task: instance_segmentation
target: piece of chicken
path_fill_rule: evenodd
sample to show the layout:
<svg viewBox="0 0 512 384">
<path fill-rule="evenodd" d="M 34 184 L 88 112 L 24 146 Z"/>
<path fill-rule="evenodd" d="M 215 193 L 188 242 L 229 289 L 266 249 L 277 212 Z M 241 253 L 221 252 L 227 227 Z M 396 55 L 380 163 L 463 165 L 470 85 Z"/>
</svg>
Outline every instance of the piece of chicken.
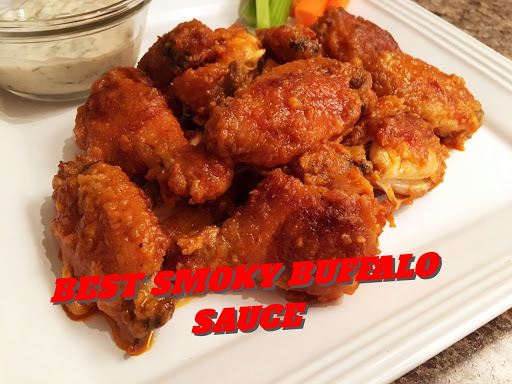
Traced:
<svg viewBox="0 0 512 384">
<path fill-rule="evenodd" d="M 370 178 L 374 185 L 385 192 L 397 209 L 401 202 L 410 203 L 415 199 L 422 196 L 442 182 L 446 166 L 445 160 L 449 157 L 448 149 L 441 144 L 431 125 L 423 120 L 406 106 L 403 99 L 393 96 L 387 96 L 379 99 L 376 106 L 371 115 L 361 121 L 360 126 L 353 131 L 351 137 L 346 138 L 346 142 L 350 142 L 369 146 L 368 157 L 373 165 L 374 172 Z"/>
<path fill-rule="evenodd" d="M 434 131 L 441 139 L 441 143 L 451 148 L 463 150 L 465 141 L 471 138 L 483 123 L 483 113 L 481 105 L 468 90 L 463 79 L 455 75 L 447 75 L 435 67 L 401 52 L 390 53 L 382 52 L 377 56 L 373 56 L 364 67 L 373 75 L 373 89 L 379 96 L 394 95 L 404 100 L 405 105 L 433 127 Z"/>
<path fill-rule="evenodd" d="M 178 25 L 175 29 L 161 37 L 149 50 L 140 61 L 138 67 L 148 73 L 158 87 L 167 97 L 171 106 L 176 105 L 175 97 L 184 106 L 185 112 L 193 115 L 194 122 L 201 126 L 205 123 L 214 107 L 223 102 L 226 97 L 233 96 L 236 90 L 247 86 L 259 72 L 257 70 L 260 59 L 266 51 L 261 48 L 261 43 L 242 26 L 234 25 L 226 29 L 222 28 L 213 31 L 197 20 Z"/>
<path fill-rule="evenodd" d="M 366 151 L 362 145 L 348 147 L 336 142 L 322 144 L 301 156 L 300 158 L 290 164 L 289 169 L 291 173 L 302 180 L 304 184 L 325 187 L 331 190 L 340 189 L 348 193 L 364 194 L 374 198 L 374 190 L 372 185 L 369 180 L 374 171 L 372 163 L 366 159 Z"/>
<path fill-rule="evenodd" d="M 60 163 L 58 172 L 53 181 L 55 209 L 55 216 L 50 228 L 59 243 L 63 265 L 63 277 L 103 276 L 111 274 L 142 273 L 150 276 L 160 270 L 164 256 L 169 246 L 169 239 L 161 230 L 155 217 L 150 210 L 150 202 L 141 190 L 129 180 L 128 176 L 119 168 L 89 158 L 78 156 L 75 162 Z M 135 354 L 146 345 L 153 330 L 165 324 L 173 314 L 174 306 L 172 298 L 157 299 L 149 295 L 152 279 L 138 287 L 139 297 L 135 300 L 125 300 L 120 298 L 107 302 L 80 304 L 76 302 L 68 305 L 70 312 L 79 317 L 96 306 L 113 320 L 117 328 L 116 334 L 128 347 L 127 352 Z"/>
<path fill-rule="evenodd" d="M 266 56 L 271 58 L 280 64 L 298 60 L 307 59 L 320 56 L 322 55 L 322 49 L 321 45 L 316 38 L 316 34 L 309 28 L 302 25 L 294 26 L 283 26 L 260 30 L 256 30 L 256 36 L 261 40 L 263 47 L 266 51 Z"/>
<path fill-rule="evenodd" d="M 412 111 L 430 124 L 445 146 L 461 150 L 464 149 L 464 142 L 472 136 L 483 123 L 483 113 L 481 105 L 466 88 L 464 80 L 456 75 L 447 75 L 435 67 L 402 52 L 390 34 L 373 23 L 362 18 L 353 16 L 341 8 L 337 9 L 331 6 L 312 28 L 316 33 L 326 55 L 341 61 L 348 61 L 357 57 L 363 61 L 363 67 L 373 75 L 373 90 L 380 96 L 394 95 L 403 99 L 405 103 Z"/>
<path fill-rule="evenodd" d="M 311 28 L 315 32 L 318 39 L 322 46 L 325 55 L 339 60 L 345 62 L 349 61 L 355 58 L 359 58 L 365 63 L 368 58 L 383 51 L 390 52 L 399 52 L 400 48 L 390 33 L 371 22 L 361 17 L 357 17 L 349 13 L 342 8 L 329 7 L 325 12 Z"/>
<path fill-rule="evenodd" d="M 164 93 L 175 78 L 184 73 L 188 68 L 196 69 L 210 63 L 215 62 L 218 56 L 215 45 L 216 41 L 215 33 L 208 27 L 198 20 L 194 19 L 180 24 L 171 31 L 161 36 L 141 59 L 138 64 L 138 67 L 148 74 L 153 81 L 156 87 Z"/>
<path fill-rule="evenodd" d="M 176 269 L 216 268 L 222 266 L 232 266 L 283 262 L 287 268 L 277 281 L 277 285 L 284 289 L 289 289 L 287 283 L 291 276 L 293 261 L 312 261 L 353 257 L 360 257 L 378 254 L 378 239 L 390 210 L 368 194 L 347 193 L 342 189 L 331 190 L 313 185 L 306 185 L 296 178 L 285 174 L 280 170 L 272 170 L 250 195 L 247 203 L 236 211 L 233 217 L 225 221 L 220 227 L 214 226 L 207 227 L 196 236 L 180 239 L 178 243 L 182 249 L 183 255 L 176 263 Z M 356 290 L 357 284 L 322 287 L 315 283 L 312 286 L 298 290 L 321 301 L 328 301 L 337 299 L 346 293 L 351 294 Z"/>
<path fill-rule="evenodd" d="M 366 109 L 377 100 L 371 88 L 371 77 L 362 67 L 360 62 L 342 63 L 336 60 L 321 57 L 307 60 L 300 60 L 275 67 L 265 74 L 258 77 L 245 91 L 237 93 L 236 97 L 215 109 L 212 116 L 205 126 L 207 149 L 224 159 L 256 166 L 273 167 L 286 164 L 295 157 L 308 151 L 324 141 L 337 138 L 341 138 L 350 132 L 360 117 L 362 109 Z"/>
<path fill-rule="evenodd" d="M 262 180 L 263 176 L 249 169 L 242 169 L 237 172 L 229 189 L 224 195 L 215 200 L 201 204 L 193 205 L 188 204 L 184 199 L 174 204 L 165 203 L 153 209 L 159 220 L 160 225 L 162 229 L 171 240 L 171 244 L 168 250 L 164 263 L 164 269 L 172 269 L 176 262 L 176 258 L 181 257 L 181 251 L 176 242 L 181 238 L 193 236 L 197 234 L 206 227 L 213 225 L 221 225 L 223 221 L 231 217 L 237 209 L 246 203 L 250 193 L 257 185 Z"/>
<path fill-rule="evenodd" d="M 179 196 L 190 196 L 193 203 L 199 203 L 216 198 L 221 195 L 229 188 L 233 175 L 233 169 L 206 151 L 203 145 L 193 145 L 186 139 L 178 122 L 168 107 L 164 96 L 152 85 L 151 81 L 143 71 L 133 68 L 116 68 L 107 73 L 104 78 L 96 82 L 86 103 L 78 109 L 74 131 L 80 148 L 87 150 L 88 154 L 95 159 L 119 166 L 131 177 L 137 174 L 147 174 L 147 178 L 155 178 L 160 182 L 163 194 L 171 199 L 173 194 Z"/>
</svg>

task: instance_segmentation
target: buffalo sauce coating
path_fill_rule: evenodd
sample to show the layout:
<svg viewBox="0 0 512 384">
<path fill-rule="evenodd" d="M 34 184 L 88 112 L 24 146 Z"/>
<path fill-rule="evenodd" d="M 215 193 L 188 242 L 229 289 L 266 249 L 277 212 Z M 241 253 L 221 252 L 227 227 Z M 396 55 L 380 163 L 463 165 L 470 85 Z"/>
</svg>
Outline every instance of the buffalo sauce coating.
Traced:
<svg viewBox="0 0 512 384">
<path fill-rule="evenodd" d="M 314 147 L 324 140 L 346 135 L 359 119 L 363 110 L 376 101 L 376 97 L 371 88 L 371 77 L 362 67 L 360 62 L 342 63 L 336 60 L 324 58 L 315 58 L 291 62 L 275 68 L 257 78 L 246 90 L 238 94 L 224 106 L 215 109 L 205 128 L 208 149 L 222 158 L 229 158 L 235 161 L 257 166 L 272 167 L 286 164 L 295 157 Z"/>
<path fill-rule="evenodd" d="M 155 338 L 153 332 L 150 332 L 144 340 L 129 341 L 123 338 L 119 328 L 116 322 L 102 312 L 98 310 L 97 306 L 95 306 L 87 313 L 83 315 L 75 315 L 68 309 L 66 305 L 62 305 L 62 308 L 70 320 L 81 322 L 85 322 L 97 315 L 102 315 L 108 322 L 112 331 L 112 336 L 117 346 L 132 356 L 138 356 L 149 350 L 153 346 Z"/>
<path fill-rule="evenodd" d="M 84 322 L 89 320 L 98 315 L 102 315 L 108 322 L 112 331 L 112 336 L 117 346 L 132 356 L 138 356 L 146 352 L 152 348 L 156 339 L 154 332 L 150 332 L 144 340 L 128 340 L 122 336 L 122 332 L 116 322 L 107 315 L 100 311 L 98 309 L 96 305 L 91 308 L 88 312 L 82 315 L 75 315 L 68 309 L 66 305 L 61 305 L 62 308 L 70 320 L 80 322 Z M 184 307 L 197 298 L 204 297 L 204 295 L 199 296 L 190 296 L 179 299 L 176 304 L 176 308 Z"/>
<path fill-rule="evenodd" d="M 277 287 L 288 289 L 287 283 L 295 261 L 359 257 L 363 255 L 374 255 L 378 253 L 378 239 L 390 210 L 379 203 L 372 195 L 364 194 L 348 193 L 340 189 L 330 191 L 315 185 L 305 185 L 299 179 L 285 174 L 280 170 L 272 170 L 250 195 L 247 203 L 219 227 L 213 226 L 208 227 L 193 237 L 178 241 L 183 253 L 178 264 L 177 269 L 216 268 L 223 266 L 228 266 L 283 263 L 286 269 L 277 281 Z M 322 301 L 336 300 L 346 293 L 352 293 L 355 287 L 339 285 L 324 288 L 315 284 L 300 290 Z"/>
</svg>

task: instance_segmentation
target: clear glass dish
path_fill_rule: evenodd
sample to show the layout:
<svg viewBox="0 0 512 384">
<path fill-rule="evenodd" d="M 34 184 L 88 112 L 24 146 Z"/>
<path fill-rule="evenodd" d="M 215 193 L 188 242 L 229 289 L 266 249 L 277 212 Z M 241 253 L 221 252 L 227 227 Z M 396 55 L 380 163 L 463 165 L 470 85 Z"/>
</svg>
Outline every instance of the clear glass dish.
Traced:
<svg viewBox="0 0 512 384">
<path fill-rule="evenodd" d="M 109 6 L 83 13 L 43 20 L 12 21 L 0 20 L 0 87 L 20 96 L 38 100 L 55 101 L 81 99 L 87 97 L 93 82 L 100 78 L 109 70 L 118 66 L 131 66 L 136 63 L 145 26 L 148 7 L 151 0 L 123 0 Z M 64 0 L 63 7 L 68 3 Z"/>
</svg>

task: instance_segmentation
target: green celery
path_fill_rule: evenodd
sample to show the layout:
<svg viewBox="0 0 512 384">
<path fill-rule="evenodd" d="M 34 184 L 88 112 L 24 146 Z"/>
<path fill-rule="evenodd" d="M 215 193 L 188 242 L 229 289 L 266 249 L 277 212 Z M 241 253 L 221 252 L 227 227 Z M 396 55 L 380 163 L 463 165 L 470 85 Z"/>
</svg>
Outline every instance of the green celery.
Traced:
<svg viewBox="0 0 512 384">
<path fill-rule="evenodd" d="M 271 26 L 275 26 L 275 27 L 283 25 L 287 23 L 288 17 L 291 11 L 291 7 L 294 0 L 270 0 L 270 16 Z"/>
<path fill-rule="evenodd" d="M 269 4 L 270 0 L 256 0 L 256 7 L 257 27 L 258 29 L 262 29 L 269 28 L 270 26 L 270 6 Z"/>
<path fill-rule="evenodd" d="M 243 18 L 247 21 L 248 25 L 252 27 L 256 27 L 257 22 L 256 11 L 256 0 L 248 0 L 248 1 L 244 8 L 242 9 L 241 14 Z"/>
</svg>

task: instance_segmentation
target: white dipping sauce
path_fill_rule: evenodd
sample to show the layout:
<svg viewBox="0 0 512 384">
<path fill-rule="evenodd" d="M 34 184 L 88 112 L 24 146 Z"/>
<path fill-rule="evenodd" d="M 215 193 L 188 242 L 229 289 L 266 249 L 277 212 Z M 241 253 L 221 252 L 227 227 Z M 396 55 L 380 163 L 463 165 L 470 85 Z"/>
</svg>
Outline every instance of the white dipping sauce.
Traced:
<svg viewBox="0 0 512 384">
<path fill-rule="evenodd" d="M 112 68 L 119 66 L 132 66 L 137 60 L 145 17 L 144 15 L 141 23 L 136 16 L 101 32 L 89 31 L 83 35 L 79 33 L 64 37 L 52 36 L 50 41 L 37 41 L 37 37 L 24 42 L 11 42 L 7 39 L 0 39 L 0 86 L 16 92 L 32 95 L 57 95 L 78 93 L 89 90 L 92 83 Z M 119 0 L 26 0 L 19 9 L 8 11 L 0 15 L 0 20 L 14 21 L 47 20 L 96 10 L 119 2 Z"/>
</svg>

